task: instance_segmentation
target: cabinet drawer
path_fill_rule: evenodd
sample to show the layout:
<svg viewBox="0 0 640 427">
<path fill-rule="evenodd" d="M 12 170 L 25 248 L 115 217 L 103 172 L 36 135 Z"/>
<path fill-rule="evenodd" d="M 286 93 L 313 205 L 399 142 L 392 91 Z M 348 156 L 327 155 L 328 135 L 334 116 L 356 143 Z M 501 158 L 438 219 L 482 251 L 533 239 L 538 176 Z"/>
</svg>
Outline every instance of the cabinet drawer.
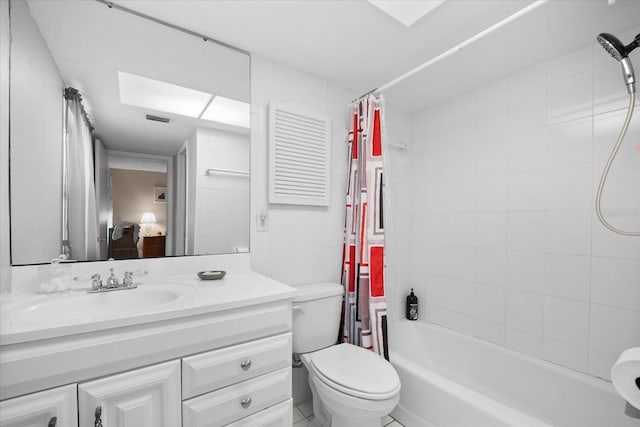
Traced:
<svg viewBox="0 0 640 427">
<path fill-rule="evenodd" d="M 291 368 L 287 367 L 207 394 L 183 402 L 183 427 L 213 427 L 222 426 L 254 414 L 276 404 L 291 398 Z"/>
<path fill-rule="evenodd" d="M 226 427 L 292 427 L 292 412 L 293 408 L 292 399 L 273 406 L 253 415 L 227 425 Z"/>
<path fill-rule="evenodd" d="M 202 394 L 242 381 L 291 365 L 291 357 L 292 345 L 291 332 L 281 335 L 254 341 L 188 357 L 182 359 L 182 398 L 187 399 Z"/>
</svg>

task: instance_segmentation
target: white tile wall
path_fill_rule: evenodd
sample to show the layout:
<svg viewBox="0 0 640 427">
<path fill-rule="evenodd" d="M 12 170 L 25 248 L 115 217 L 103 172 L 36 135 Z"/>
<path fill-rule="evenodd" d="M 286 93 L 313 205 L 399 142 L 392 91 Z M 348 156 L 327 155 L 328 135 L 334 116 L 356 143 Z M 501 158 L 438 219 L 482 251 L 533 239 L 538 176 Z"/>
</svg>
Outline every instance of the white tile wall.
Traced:
<svg viewBox="0 0 640 427">
<path fill-rule="evenodd" d="M 518 251 L 509 251 L 507 257 L 507 286 L 513 289 L 532 292 L 539 290 L 544 281 L 544 254 L 538 252 Z"/>
<path fill-rule="evenodd" d="M 509 290 L 507 294 L 506 319 L 507 326 L 512 329 L 522 331 L 541 336 L 543 332 L 543 328 L 544 296 L 536 293 L 527 292 L 515 290 Z"/>
<path fill-rule="evenodd" d="M 251 117 L 252 121 L 251 176 L 251 257 L 253 270 L 291 285 L 324 281 L 340 281 L 346 177 L 347 171 L 345 138 L 347 126 L 347 104 L 353 98 L 353 94 L 323 79 L 272 62 L 253 54 L 251 62 Z M 315 207 L 288 205 L 268 205 L 267 200 L 267 142 L 268 106 L 270 102 L 296 103 L 330 116 L 332 123 L 331 201 L 329 207 Z M 268 232 L 258 232 L 256 226 L 256 212 L 261 209 L 267 209 Z"/>
<path fill-rule="evenodd" d="M 253 270 L 290 285 L 327 281 L 339 282 L 340 278 L 347 176 L 347 148 L 345 141 L 348 114 L 347 105 L 355 95 L 325 80 L 272 62 L 252 54 L 251 63 L 251 237 L 251 266 Z M 331 120 L 331 201 L 328 207 L 316 207 L 289 205 L 271 205 L 267 203 L 267 184 L 268 106 L 270 102 L 295 103 L 329 116 Z M 296 399 L 311 395 L 305 379 L 294 383 L 293 395 Z M 257 231 L 257 212 L 263 208 L 267 211 L 267 231 Z M 399 164 L 398 169 L 408 169 Z"/>
<path fill-rule="evenodd" d="M 422 318 L 519 351 L 607 379 L 611 365 L 623 349 L 640 345 L 640 239 L 615 235 L 600 225 L 593 211 L 597 182 L 624 120 L 627 98 L 618 63 L 610 58 L 595 43 L 499 79 L 476 90 L 463 99 L 459 97 L 414 114 L 409 180 L 414 191 L 413 200 L 406 205 L 412 214 L 408 244 L 412 271 L 410 278 L 421 300 Z M 627 141 L 615 162 L 603 198 L 606 215 L 618 226 L 640 231 L 640 120 L 634 117 Z"/>
</svg>

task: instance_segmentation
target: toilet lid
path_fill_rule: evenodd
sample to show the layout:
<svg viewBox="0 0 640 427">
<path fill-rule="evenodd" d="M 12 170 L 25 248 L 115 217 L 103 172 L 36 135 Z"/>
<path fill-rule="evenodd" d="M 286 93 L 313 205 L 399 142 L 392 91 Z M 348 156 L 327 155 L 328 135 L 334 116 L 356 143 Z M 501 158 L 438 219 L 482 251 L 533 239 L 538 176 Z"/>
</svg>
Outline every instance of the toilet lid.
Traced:
<svg viewBox="0 0 640 427">
<path fill-rule="evenodd" d="M 399 377 L 391 364 L 374 352 L 349 344 L 340 344 L 312 353 L 311 361 L 320 379 L 329 385 L 346 393 L 359 397 L 376 399 L 385 399 L 394 395 L 398 390 L 400 383 Z"/>
</svg>

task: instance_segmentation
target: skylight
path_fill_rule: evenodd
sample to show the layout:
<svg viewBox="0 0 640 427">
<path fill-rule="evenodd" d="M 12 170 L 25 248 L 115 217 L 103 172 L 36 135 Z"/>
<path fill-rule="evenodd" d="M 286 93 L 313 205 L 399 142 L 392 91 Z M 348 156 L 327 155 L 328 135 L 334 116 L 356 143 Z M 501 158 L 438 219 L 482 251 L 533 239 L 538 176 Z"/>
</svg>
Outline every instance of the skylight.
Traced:
<svg viewBox="0 0 640 427">
<path fill-rule="evenodd" d="M 232 125 L 246 128 L 250 128 L 250 107 L 248 103 L 243 102 L 220 96 L 215 96 L 215 97 L 201 117 L 202 119 L 220 122 Z"/>
<path fill-rule="evenodd" d="M 250 107 L 247 103 L 170 83 L 120 71 L 118 71 L 120 102 L 123 104 L 195 118 L 218 122 L 230 125 L 248 128 L 250 127 Z"/>
<path fill-rule="evenodd" d="M 411 26 L 421 18 L 426 15 L 445 1 L 443 0 L 424 0 L 420 1 L 410 0 L 367 0 L 373 5 L 377 7 L 407 27 Z"/>
<path fill-rule="evenodd" d="M 120 102 L 124 104 L 191 117 L 198 118 L 213 95 L 208 93 L 161 81 L 120 71 L 118 71 L 120 94 Z"/>
</svg>

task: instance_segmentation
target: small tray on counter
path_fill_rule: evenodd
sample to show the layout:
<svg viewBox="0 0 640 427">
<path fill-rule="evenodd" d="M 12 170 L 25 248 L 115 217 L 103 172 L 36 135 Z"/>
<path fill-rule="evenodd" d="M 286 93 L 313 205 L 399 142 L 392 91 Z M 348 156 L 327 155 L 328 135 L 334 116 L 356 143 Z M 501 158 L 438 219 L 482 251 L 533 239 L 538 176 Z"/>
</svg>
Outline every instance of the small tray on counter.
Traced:
<svg viewBox="0 0 640 427">
<path fill-rule="evenodd" d="M 198 277 L 202 280 L 219 280 L 223 278 L 226 274 L 226 271 L 220 270 L 210 270 L 206 271 L 202 271 L 197 273 Z"/>
</svg>

